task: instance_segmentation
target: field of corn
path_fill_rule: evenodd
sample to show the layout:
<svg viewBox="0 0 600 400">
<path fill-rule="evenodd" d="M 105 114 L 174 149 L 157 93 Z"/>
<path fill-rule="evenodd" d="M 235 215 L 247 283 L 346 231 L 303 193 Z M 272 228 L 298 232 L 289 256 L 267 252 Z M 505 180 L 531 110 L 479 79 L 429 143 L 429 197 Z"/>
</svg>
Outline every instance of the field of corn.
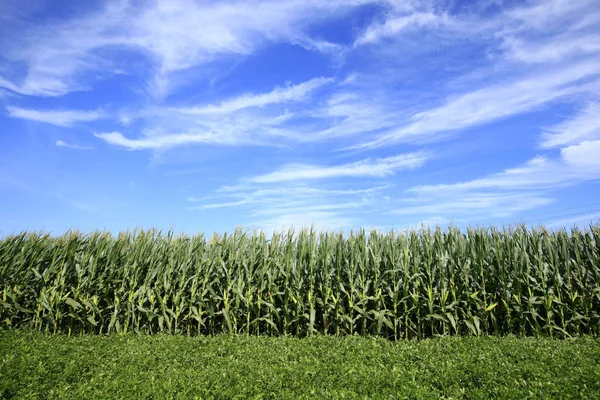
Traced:
<svg viewBox="0 0 600 400">
<path fill-rule="evenodd" d="M 69 232 L 57 238 L 40 232 L 10 235 L 0 239 L 0 326 L 4 328 L 31 328 L 45 332 L 86 333 L 136 332 L 145 333 L 163 332 L 190 335 L 226 333 L 304 337 L 317 333 L 331 335 L 373 335 L 391 339 L 434 337 L 440 335 L 507 335 L 561 337 L 600 334 L 600 223 L 584 230 L 552 231 L 543 228 L 471 229 L 424 230 L 405 233 L 354 232 L 346 235 L 308 230 L 276 234 L 268 238 L 262 233 L 250 234 L 239 229 L 230 235 L 189 236 L 150 230 L 117 234 Z"/>
</svg>

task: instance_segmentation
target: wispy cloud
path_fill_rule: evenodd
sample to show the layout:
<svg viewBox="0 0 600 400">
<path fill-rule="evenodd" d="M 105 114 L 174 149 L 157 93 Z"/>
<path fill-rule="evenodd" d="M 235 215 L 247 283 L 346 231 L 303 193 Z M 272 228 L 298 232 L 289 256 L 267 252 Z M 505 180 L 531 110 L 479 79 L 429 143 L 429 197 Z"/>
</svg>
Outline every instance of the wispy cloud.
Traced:
<svg viewBox="0 0 600 400">
<path fill-rule="evenodd" d="M 575 27 L 582 27 L 591 24 L 595 21 L 600 19 L 600 13 L 595 6 L 597 4 L 595 0 L 565 1 L 566 0 L 538 0 L 515 8 L 506 10 L 505 13 L 510 19 L 518 21 L 523 25 L 518 26 L 519 29 L 549 30 L 554 29 L 564 29 L 565 24 L 575 24 Z"/>
<path fill-rule="evenodd" d="M 484 189 L 505 190 L 536 190 L 551 189 L 564 186 L 569 186 L 584 181 L 600 177 L 600 161 L 592 163 L 589 157 L 585 158 L 587 164 L 596 168 L 581 168 L 580 161 L 575 157 L 571 157 L 570 153 L 563 150 L 562 159 L 557 160 L 544 157 L 537 157 L 518 167 L 510 168 L 498 173 L 483 178 L 457 183 L 433 185 L 422 185 L 411 188 L 407 191 L 423 195 L 439 192 L 474 190 Z M 572 149 L 575 156 L 578 152 L 589 154 L 597 146 L 595 142 L 581 148 L 575 145 Z"/>
<path fill-rule="evenodd" d="M 262 107 L 271 104 L 280 104 L 290 102 L 296 102 L 305 99 L 309 93 L 325 84 L 332 82 L 333 78 L 328 78 L 320 77 L 295 85 L 284 87 L 278 87 L 268 93 L 258 94 L 245 94 L 233 99 L 224 101 L 217 106 L 211 105 L 201 107 L 179 108 L 174 110 L 184 113 L 200 115 L 207 114 L 229 114 L 246 108 L 255 107 Z"/>
<path fill-rule="evenodd" d="M 193 204 L 186 208 L 191 211 L 202 211 L 226 208 L 237 208 L 243 210 L 248 219 L 248 224 L 269 230 L 280 229 L 292 225 L 300 227 L 312 224 L 324 229 L 336 229 L 360 226 L 360 215 L 377 213 L 389 207 L 390 197 L 385 193 L 395 186 L 384 180 L 400 170 L 413 169 L 419 167 L 429 159 L 430 154 L 422 151 L 383 158 L 365 159 L 350 163 L 332 166 L 297 164 L 288 164 L 271 173 L 242 180 L 240 184 L 223 187 L 207 196 L 199 197 L 188 196 L 188 201 Z M 384 179 L 379 186 L 362 187 L 364 177 Z M 323 186 L 309 186 L 297 183 L 302 181 L 323 182 Z M 356 177 L 361 183 L 354 181 L 354 187 L 349 184 Z"/>
<path fill-rule="evenodd" d="M 454 21 L 446 14 L 438 14 L 431 12 L 413 12 L 408 14 L 393 16 L 380 23 L 375 23 L 369 26 L 354 42 L 354 47 L 358 46 L 378 42 L 385 38 L 394 36 L 413 27 L 419 28 L 440 26 L 445 25 L 450 25 Z"/>
<path fill-rule="evenodd" d="M 291 186 L 284 183 L 280 185 L 243 183 L 239 185 L 224 187 L 218 190 L 211 196 L 199 198 L 189 196 L 188 201 L 194 204 L 186 208 L 190 211 L 200 211 L 213 210 L 221 208 L 239 208 L 246 217 L 245 225 L 257 227 L 261 229 L 270 231 L 288 228 L 292 226 L 299 228 L 313 224 L 320 229 L 345 229 L 360 226 L 360 219 L 356 216 L 366 213 L 373 213 L 382 202 L 388 201 L 384 194 L 392 185 L 357 188 L 341 187 L 337 189 L 332 189 L 330 184 L 323 187 L 307 186 Z"/>
<path fill-rule="evenodd" d="M 171 74 L 196 66 L 206 64 L 229 55 L 247 55 L 269 42 L 291 42 L 319 51 L 328 52 L 337 45 L 310 38 L 304 30 L 307 26 L 348 11 L 367 1 L 268 1 L 226 1 L 210 3 L 187 0 L 170 0 L 144 3 L 125 1 L 111 1 L 97 11 L 66 21 L 28 26 L 27 35 L 13 34 L 7 30 L 0 52 L 16 69 L 25 65 L 26 73 L 23 80 L 10 80 L 6 75 L 0 76 L 0 86 L 22 94 L 40 96 L 58 96 L 89 87 L 91 80 L 88 73 L 111 75 L 128 67 L 120 61 L 118 55 L 124 52 L 146 56 L 155 66 L 155 74 L 149 81 L 164 88 L 157 91 L 166 94 Z"/>
<path fill-rule="evenodd" d="M 568 216 L 567 218 L 555 219 L 547 224 L 548 227 L 556 228 L 557 227 L 571 227 L 575 225 L 581 227 L 587 227 L 589 224 L 596 223 L 600 220 L 600 212 L 594 212 L 590 213 L 573 213 L 578 215 Z"/>
<path fill-rule="evenodd" d="M 89 111 L 83 110 L 40 110 L 19 108 L 19 107 L 8 106 L 7 109 L 8 113 L 11 117 L 46 123 L 63 127 L 70 127 L 79 122 L 90 122 L 106 117 L 105 113 L 99 110 L 93 110 Z"/>
<path fill-rule="evenodd" d="M 317 126 L 299 127 L 291 137 L 300 142 L 315 142 L 329 140 L 342 137 L 349 137 L 361 134 L 368 137 L 371 133 L 398 126 L 402 114 L 396 109 L 386 104 L 386 99 L 379 99 L 370 92 L 368 96 L 369 100 L 365 100 L 365 93 L 359 90 L 343 90 L 332 92 L 323 104 L 319 104 L 310 111 L 309 115 L 317 122 Z"/>
<path fill-rule="evenodd" d="M 473 41 L 472 45 L 485 47 L 490 67 L 475 72 L 488 79 L 467 78 L 454 84 L 460 91 L 441 86 L 434 99 L 446 98 L 445 104 L 433 104 L 409 118 L 396 121 L 395 125 L 373 137 L 368 137 L 363 142 L 348 149 L 372 148 L 391 145 L 400 142 L 419 142 L 447 138 L 450 132 L 490 123 L 513 116 L 538 110 L 560 100 L 586 95 L 590 96 L 598 90 L 599 82 L 590 82 L 600 75 L 600 49 L 597 30 L 600 14 L 593 1 L 569 2 L 561 0 L 525 2 L 513 7 L 497 5 L 484 13 L 480 10 L 491 2 L 474 2 L 451 11 L 447 2 L 399 2 L 391 6 L 383 21 L 373 22 L 355 41 L 356 51 L 361 51 L 361 44 L 374 44 L 389 58 L 407 57 L 405 51 L 419 52 L 428 40 L 421 38 L 444 32 L 434 47 Z M 397 40 L 392 45 L 384 38 Z M 420 46 L 409 46 L 416 41 Z"/>
<path fill-rule="evenodd" d="M 325 196 L 330 197 L 354 197 L 367 196 L 381 192 L 391 186 L 385 185 L 363 189 L 328 189 L 305 186 L 299 186 L 285 187 L 285 191 L 280 188 L 260 189 L 252 189 L 252 186 L 242 186 L 235 188 L 225 188 L 224 192 L 228 193 L 227 197 L 237 199 L 233 201 L 226 201 L 207 203 L 210 198 L 197 198 L 192 196 L 188 197 L 188 201 L 195 203 L 205 203 L 200 205 L 188 207 L 188 210 L 200 210 L 220 208 L 236 207 L 254 204 L 273 204 L 274 199 L 282 196 L 282 192 L 286 198 L 293 198 L 295 202 L 299 202 Z"/>
<path fill-rule="evenodd" d="M 77 145 L 67 143 L 61 140 L 59 140 L 56 142 L 56 146 L 59 147 L 74 149 L 81 150 L 91 150 L 94 148 L 93 147 Z"/>
<path fill-rule="evenodd" d="M 542 138 L 542 147 L 547 148 L 557 147 L 579 142 L 585 139 L 594 139 L 600 136 L 600 103 L 594 102 L 589 104 L 582 110 L 573 117 L 553 127 L 546 129 Z"/>
<path fill-rule="evenodd" d="M 374 205 L 371 199 L 362 199 L 362 201 L 338 202 L 328 202 L 321 204 L 307 204 L 303 202 L 295 201 L 291 201 L 287 203 L 279 204 L 273 207 L 266 207 L 259 210 L 255 210 L 252 214 L 252 216 L 279 216 L 291 213 L 302 215 L 324 212 L 342 212 L 347 213 L 352 210 L 359 210 Z"/>
<path fill-rule="evenodd" d="M 110 132 L 106 133 L 95 133 L 95 136 L 105 141 L 110 144 L 124 147 L 131 150 L 165 149 L 188 144 L 208 143 L 227 144 L 236 144 L 234 137 L 227 139 L 215 133 L 211 132 L 191 134 L 175 134 L 163 135 L 155 137 L 132 139 L 125 137 L 121 132 Z"/>
<path fill-rule="evenodd" d="M 309 180 L 346 177 L 383 177 L 391 175 L 399 170 L 417 168 L 424 164 L 429 157 L 428 153 L 422 152 L 418 152 L 383 158 L 368 159 L 337 166 L 325 166 L 302 164 L 289 164 L 271 173 L 251 178 L 247 181 L 257 183 L 272 183 L 277 182 Z"/>
<path fill-rule="evenodd" d="M 142 131 L 142 136 L 130 138 L 118 131 L 110 132 L 99 132 L 94 135 L 112 145 L 123 147 L 130 150 L 158 150 L 197 144 L 212 144 L 228 146 L 250 145 L 271 146 L 279 145 L 272 139 L 289 136 L 287 131 L 278 127 L 294 116 L 286 111 L 280 114 L 257 112 L 245 113 L 241 112 L 230 116 L 218 115 L 202 116 L 183 114 L 176 111 L 160 109 L 150 109 L 143 118 L 147 128 Z"/>
<path fill-rule="evenodd" d="M 599 53 L 600 49 L 598 32 L 592 28 L 600 23 L 600 13 L 593 0 L 572 1 L 554 0 L 532 2 L 506 10 L 502 15 L 500 23 L 502 27 L 495 35 L 501 39 L 505 57 L 510 60 L 526 64 L 546 64 L 572 62 L 572 58 L 576 59 Z"/>
<path fill-rule="evenodd" d="M 580 82 L 587 78 L 592 78 L 600 76 L 600 59 L 575 64 L 558 70 L 549 71 L 544 74 L 515 79 L 511 82 L 485 87 L 448 100 L 445 105 L 417 113 L 411 118 L 412 122 L 401 128 L 392 130 L 383 134 L 378 139 L 353 147 L 357 148 L 372 148 L 404 141 L 417 140 L 429 135 L 462 129 L 495 121 L 512 116 L 529 112 L 545 105 L 560 98 L 578 93 L 594 93 L 600 86 L 600 82 L 596 81 L 590 83 Z"/>
<path fill-rule="evenodd" d="M 562 61 L 571 56 L 592 54 L 600 52 L 600 35 L 596 34 L 583 35 L 575 33 L 570 33 L 548 40 L 543 41 L 526 40 L 513 37 L 512 36 L 505 38 L 504 45 L 507 55 L 514 60 L 530 64 L 546 63 Z"/>
<path fill-rule="evenodd" d="M 472 220 L 483 219 L 487 221 L 491 218 L 512 217 L 522 212 L 550 204 L 554 201 L 552 194 L 556 189 L 572 186 L 584 182 L 600 179 L 600 162 L 597 156 L 600 152 L 600 141 L 585 142 L 562 149 L 560 159 L 551 159 L 544 157 L 537 157 L 520 166 L 477 179 L 449 184 L 425 185 L 414 186 L 406 191 L 407 197 L 402 198 L 403 206 L 394 212 L 398 214 L 438 215 L 447 216 L 465 215 Z"/>
<path fill-rule="evenodd" d="M 372 94 L 369 102 L 361 98 L 362 93 L 351 90 L 333 88 L 321 97 L 309 96 L 311 92 L 334 80 L 321 77 L 287 87 L 277 87 L 268 93 L 244 94 L 216 105 L 186 108 L 151 107 L 122 114 L 121 119 L 129 126 L 133 120 L 143 120 L 145 127 L 140 137 L 129 138 L 121 132 L 99 133 L 95 135 L 111 144 L 134 150 L 162 149 L 201 143 L 228 145 L 264 145 L 285 147 L 310 142 L 320 142 L 379 130 L 395 126 L 400 117 L 385 105 L 385 98 L 375 100 Z"/>
<path fill-rule="evenodd" d="M 550 204 L 554 201 L 546 195 L 527 192 L 492 192 L 469 190 L 440 190 L 427 195 L 406 199 L 392 213 L 398 215 L 407 215 L 438 216 L 442 215 L 446 218 L 488 222 L 493 218 L 506 217 L 512 217 L 516 214 Z"/>
</svg>

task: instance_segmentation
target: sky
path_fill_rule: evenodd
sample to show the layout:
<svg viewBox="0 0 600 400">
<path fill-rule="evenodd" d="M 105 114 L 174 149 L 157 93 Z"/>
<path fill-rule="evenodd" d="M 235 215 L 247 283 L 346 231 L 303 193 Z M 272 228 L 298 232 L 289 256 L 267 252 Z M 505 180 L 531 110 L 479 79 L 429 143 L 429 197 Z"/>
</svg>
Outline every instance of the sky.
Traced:
<svg viewBox="0 0 600 400">
<path fill-rule="evenodd" d="M 195 1 L 191 0 L 115 1 L 3 0 L 0 9 L 0 234 L 36 229 L 59 234 L 69 229 L 117 231 L 153 227 L 188 232 L 225 232 L 240 227 L 269 231 L 312 225 L 322 230 L 378 229 L 383 230 L 454 224 L 459 227 L 542 223 L 550 227 L 583 226 L 600 219 L 600 9 L 598 0 L 465 1 L 453 0 L 291 0 Z"/>
</svg>

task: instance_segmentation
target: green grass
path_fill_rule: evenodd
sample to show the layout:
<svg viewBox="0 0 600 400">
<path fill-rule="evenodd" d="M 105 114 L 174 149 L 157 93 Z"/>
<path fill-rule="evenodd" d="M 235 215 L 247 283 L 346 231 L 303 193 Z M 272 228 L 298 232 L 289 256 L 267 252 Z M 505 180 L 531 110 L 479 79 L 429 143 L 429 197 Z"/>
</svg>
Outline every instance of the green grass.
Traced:
<svg viewBox="0 0 600 400">
<path fill-rule="evenodd" d="M 142 398 L 164 399 L 173 398 L 316 398 L 405 398 L 409 399 L 470 398 L 487 399 L 600 398 L 600 341 L 590 337 L 562 340 L 504 337 L 454 337 L 392 342 L 384 339 L 316 336 L 309 338 L 222 335 L 191 337 L 172 335 L 87 335 L 71 337 L 18 330 L 0 330 L 0 398 L 75 398 L 79 399 Z"/>
</svg>

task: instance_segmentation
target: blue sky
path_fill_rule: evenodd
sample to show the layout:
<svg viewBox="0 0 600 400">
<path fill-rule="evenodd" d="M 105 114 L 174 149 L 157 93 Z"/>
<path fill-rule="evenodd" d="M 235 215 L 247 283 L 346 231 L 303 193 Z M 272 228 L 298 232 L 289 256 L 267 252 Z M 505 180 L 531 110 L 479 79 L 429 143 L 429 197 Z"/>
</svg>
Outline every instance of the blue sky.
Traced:
<svg viewBox="0 0 600 400">
<path fill-rule="evenodd" d="M 556 226 L 584 225 L 600 217 L 600 7 L 597 0 L 501 1 L 322 0 L 166 1 L 7 1 L 0 4 L 0 233 L 36 228 L 58 233 L 70 228 L 122 230 L 146 226 L 192 232 L 230 231 L 238 226 L 268 230 L 315 224 L 319 229 L 407 228 L 423 225 L 502 225 L 521 221 Z"/>
</svg>

